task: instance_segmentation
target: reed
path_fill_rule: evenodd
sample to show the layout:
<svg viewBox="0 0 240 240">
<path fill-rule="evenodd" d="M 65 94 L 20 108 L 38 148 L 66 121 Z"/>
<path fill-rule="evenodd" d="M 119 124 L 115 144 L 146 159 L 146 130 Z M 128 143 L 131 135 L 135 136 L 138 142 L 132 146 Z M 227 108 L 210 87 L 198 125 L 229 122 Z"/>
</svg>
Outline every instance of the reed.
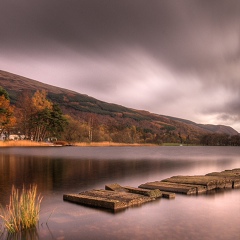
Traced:
<svg viewBox="0 0 240 240">
<path fill-rule="evenodd" d="M 38 142 L 27 140 L 20 140 L 16 141 L 0 141 L 0 147 L 37 147 L 46 146 L 50 146 L 50 144 L 43 142 Z"/>
<path fill-rule="evenodd" d="M 13 185 L 12 190 L 10 197 L 9 205 L 7 205 L 5 209 L 1 208 L 0 212 L 0 216 L 3 220 L 4 226 L 9 233 L 14 233 L 36 227 L 39 219 L 40 206 L 42 199 L 41 195 L 37 196 L 37 186 L 33 185 L 27 190 L 23 187 L 21 194 Z"/>
</svg>

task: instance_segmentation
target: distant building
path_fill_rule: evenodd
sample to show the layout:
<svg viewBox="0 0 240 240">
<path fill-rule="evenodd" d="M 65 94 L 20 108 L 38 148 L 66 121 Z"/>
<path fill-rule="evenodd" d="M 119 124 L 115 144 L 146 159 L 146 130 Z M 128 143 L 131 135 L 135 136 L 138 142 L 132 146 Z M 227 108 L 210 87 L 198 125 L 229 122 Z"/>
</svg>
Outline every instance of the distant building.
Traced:
<svg viewBox="0 0 240 240">
<path fill-rule="evenodd" d="M 10 134 L 8 138 L 8 140 L 22 140 L 26 137 L 23 135 L 22 135 Z"/>
<path fill-rule="evenodd" d="M 10 134 L 9 135 L 5 132 L 4 132 L 0 134 L 0 141 L 11 140 L 23 140 L 25 137 L 25 135 Z M 0 130 L 1 132 L 1 128 Z"/>
<path fill-rule="evenodd" d="M 4 141 L 6 138 L 4 134 L 0 134 L 0 141 Z"/>
</svg>

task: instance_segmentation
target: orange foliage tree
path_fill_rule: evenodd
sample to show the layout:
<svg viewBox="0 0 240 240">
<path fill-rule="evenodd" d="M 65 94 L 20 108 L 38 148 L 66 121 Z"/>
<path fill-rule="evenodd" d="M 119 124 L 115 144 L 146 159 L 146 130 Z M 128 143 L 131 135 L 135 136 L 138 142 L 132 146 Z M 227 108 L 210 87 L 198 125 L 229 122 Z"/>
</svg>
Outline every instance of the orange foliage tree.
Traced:
<svg viewBox="0 0 240 240">
<path fill-rule="evenodd" d="M 43 90 L 41 91 L 37 90 L 32 96 L 30 92 L 21 94 L 23 95 L 20 98 L 21 102 L 18 106 L 18 113 L 19 117 L 18 122 L 18 126 L 20 130 L 26 138 L 36 141 L 42 141 L 50 137 L 54 137 L 54 138 L 58 137 L 63 130 L 66 120 L 63 115 L 58 105 L 53 103 L 47 99 L 47 92 Z"/>
<path fill-rule="evenodd" d="M 0 134 L 9 130 L 9 128 L 13 127 L 14 126 L 16 122 L 16 118 L 14 116 L 14 107 L 10 105 L 10 100 L 7 92 L 1 87 L 0 88 Z"/>
</svg>

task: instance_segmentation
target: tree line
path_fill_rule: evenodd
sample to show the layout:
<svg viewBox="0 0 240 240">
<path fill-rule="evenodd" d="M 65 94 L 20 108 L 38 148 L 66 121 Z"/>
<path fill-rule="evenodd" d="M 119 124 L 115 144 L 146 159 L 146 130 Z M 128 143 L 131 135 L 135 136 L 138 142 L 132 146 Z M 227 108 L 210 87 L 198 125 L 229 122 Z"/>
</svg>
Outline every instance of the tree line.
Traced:
<svg viewBox="0 0 240 240">
<path fill-rule="evenodd" d="M 161 132 L 158 132 L 151 126 L 143 128 L 132 119 L 124 120 L 112 118 L 103 118 L 99 115 L 94 113 L 84 113 L 80 116 L 76 116 L 65 114 L 63 114 L 59 106 L 51 101 L 47 97 L 47 92 L 43 90 L 41 91 L 38 90 L 34 93 L 25 91 L 19 96 L 15 106 L 11 106 L 9 95 L 4 89 L 0 87 L 1 104 L 0 107 L 0 134 L 4 134 L 7 140 L 10 134 L 14 134 L 22 138 L 35 141 L 45 141 L 48 139 L 59 139 L 70 143 L 75 142 L 97 142 L 108 141 L 122 143 L 155 143 L 160 144 L 164 142 L 175 142 L 179 141 L 179 136 L 168 129 Z"/>
<path fill-rule="evenodd" d="M 37 90 L 33 95 L 29 92 L 25 92 L 19 97 L 18 101 L 15 106 L 11 106 L 9 96 L 7 92 L 1 86 L 0 89 L 0 134 L 4 134 L 7 140 L 10 134 L 14 134 L 19 135 L 20 138 L 37 141 L 42 141 L 50 137 L 54 137 L 55 138 L 60 137 L 62 132 L 64 131 L 64 126 L 68 123 L 62 112 L 59 106 L 53 103 L 47 99 L 47 92 Z"/>
<path fill-rule="evenodd" d="M 210 146 L 240 146 L 240 135 L 235 135 L 229 136 L 231 135 L 223 134 L 214 133 L 212 134 L 206 134 L 201 137 L 200 142 L 201 145 Z"/>
<path fill-rule="evenodd" d="M 78 115 L 70 114 L 64 114 L 58 105 L 54 103 L 47 98 L 47 92 L 43 90 L 34 92 L 24 92 L 19 96 L 15 106 L 11 106 L 9 96 L 6 90 L 0 87 L 0 135 L 4 134 L 7 140 L 10 134 L 15 134 L 22 138 L 35 141 L 58 140 L 62 140 L 69 143 L 80 142 L 101 142 L 105 141 L 123 143 L 151 143 L 156 144 L 169 143 L 190 144 L 213 145 L 222 146 L 229 145 L 240 146 L 240 135 L 231 136 L 224 134 L 206 134 L 199 137 L 195 137 L 188 134 L 182 134 L 171 126 L 157 127 L 147 121 L 144 126 L 130 118 L 126 119 L 106 117 L 93 113 L 78 113 Z"/>
</svg>

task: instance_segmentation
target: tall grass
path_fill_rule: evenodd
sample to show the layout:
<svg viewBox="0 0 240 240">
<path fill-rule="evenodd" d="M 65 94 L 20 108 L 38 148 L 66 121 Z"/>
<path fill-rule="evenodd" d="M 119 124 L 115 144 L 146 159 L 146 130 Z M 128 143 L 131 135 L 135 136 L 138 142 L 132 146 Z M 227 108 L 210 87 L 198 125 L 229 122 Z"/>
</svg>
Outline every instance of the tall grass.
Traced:
<svg viewBox="0 0 240 240">
<path fill-rule="evenodd" d="M 10 198 L 9 205 L 7 205 L 5 209 L 3 208 L 0 209 L 0 216 L 3 220 L 5 227 L 9 233 L 13 233 L 32 228 L 36 226 L 38 222 L 39 218 L 40 206 L 42 199 L 41 195 L 37 196 L 37 186 L 33 185 L 27 190 L 23 187 L 21 194 L 13 185 L 12 192 Z"/>
<path fill-rule="evenodd" d="M 9 140 L 11 141 L 0 141 L 0 147 L 34 147 L 39 146 L 37 147 L 44 146 L 49 146 L 50 144 L 43 142 L 38 142 L 27 140 L 19 140 L 15 141 Z"/>
</svg>

